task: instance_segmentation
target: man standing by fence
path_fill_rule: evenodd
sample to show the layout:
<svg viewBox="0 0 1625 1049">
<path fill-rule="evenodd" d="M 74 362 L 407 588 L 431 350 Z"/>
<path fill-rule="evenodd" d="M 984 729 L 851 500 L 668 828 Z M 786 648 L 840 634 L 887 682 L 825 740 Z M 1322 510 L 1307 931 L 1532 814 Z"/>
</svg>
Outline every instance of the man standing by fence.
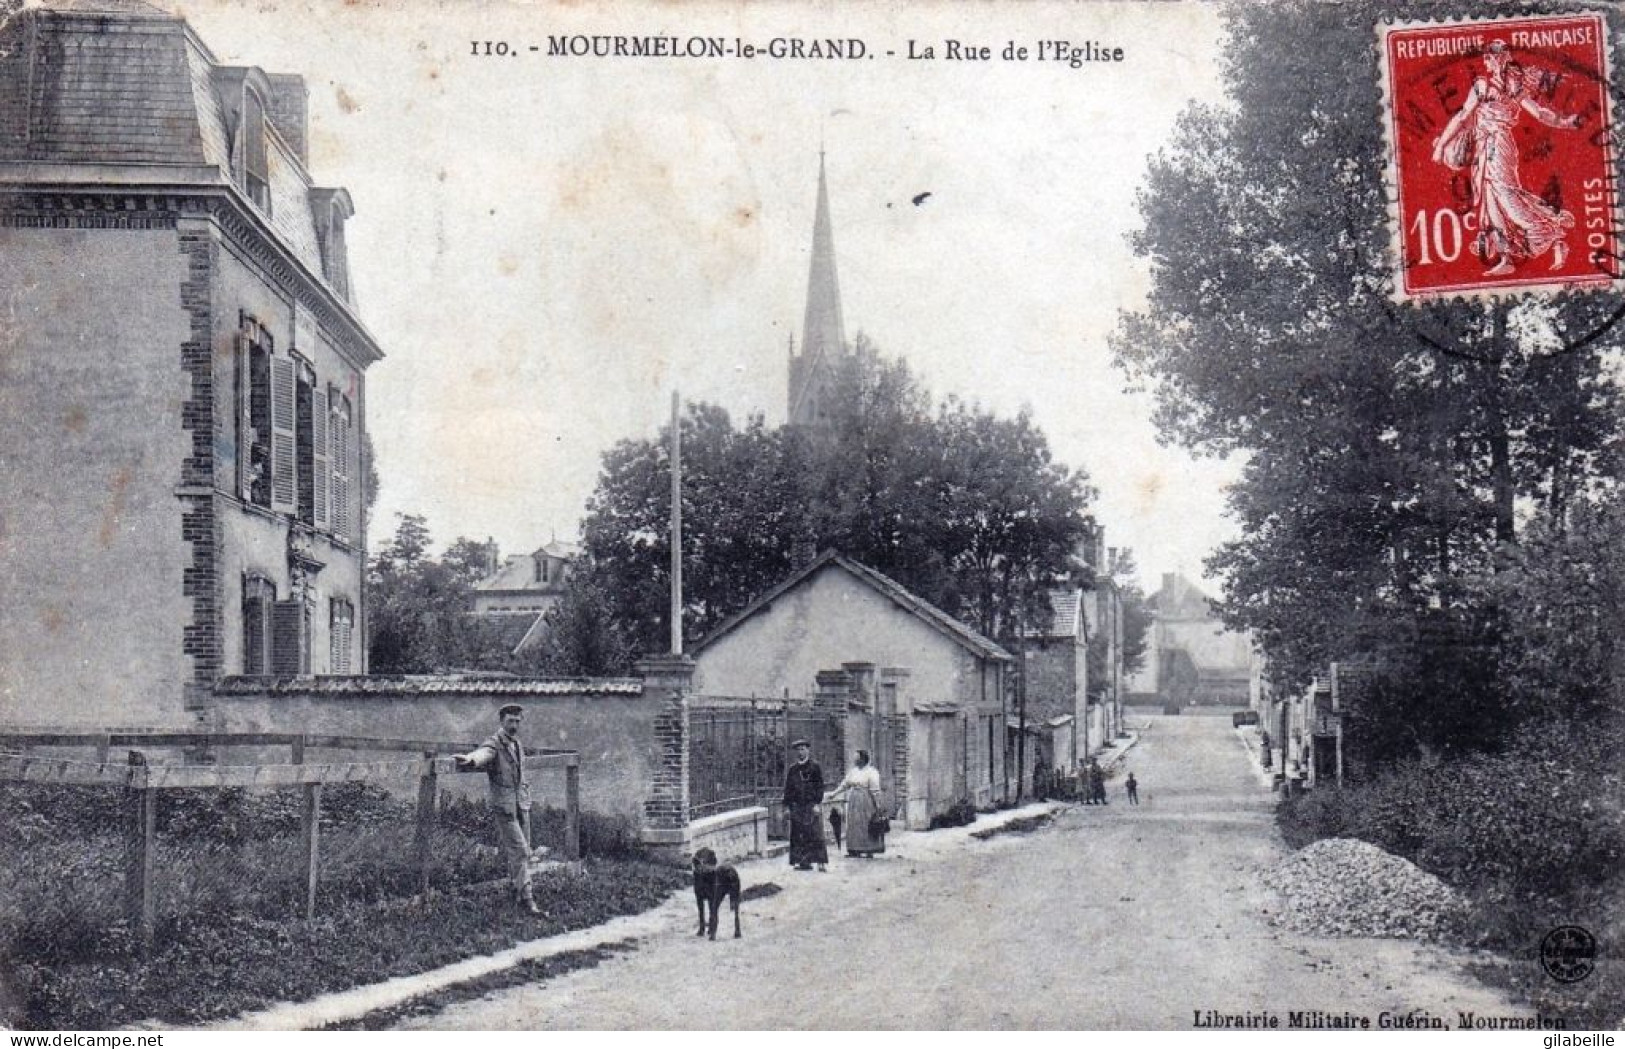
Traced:
<svg viewBox="0 0 1625 1049">
<path fill-rule="evenodd" d="M 531 893 L 528 861 L 531 849 L 530 826 L 531 797 L 523 766 L 524 750 L 518 735 L 524 709 L 517 704 L 507 704 L 500 709 L 501 730 L 491 736 L 472 752 L 454 757 L 459 767 L 485 769 L 489 779 L 489 804 L 498 829 L 500 844 L 519 906 L 533 914 L 540 913 Z"/>
</svg>

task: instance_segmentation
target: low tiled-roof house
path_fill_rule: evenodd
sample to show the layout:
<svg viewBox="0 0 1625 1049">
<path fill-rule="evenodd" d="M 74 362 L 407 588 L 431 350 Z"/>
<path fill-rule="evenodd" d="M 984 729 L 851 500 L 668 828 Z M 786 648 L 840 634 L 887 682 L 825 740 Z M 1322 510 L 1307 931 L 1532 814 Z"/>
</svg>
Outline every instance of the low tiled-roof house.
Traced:
<svg viewBox="0 0 1625 1049">
<path fill-rule="evenodd" d="M 774 698 L 812 696 L 821 673 L 846 667 L 854 682 L 854 704 L 869 729 L 890 729 L 890 754 L 873 745 L 879 732 L 847 734 L 847 758 L 867 739 L 897 811 L 913 826 L 922 826 L 961 798 L 981 807 L 991 807 L 1012 792 L 1005 765 L 1006 670 L 1012 659 L 1006 650 L 877 571 L 830 550 L 768 591 L 694 647 L 697 692 L 707 695 Z"/>
</svg>

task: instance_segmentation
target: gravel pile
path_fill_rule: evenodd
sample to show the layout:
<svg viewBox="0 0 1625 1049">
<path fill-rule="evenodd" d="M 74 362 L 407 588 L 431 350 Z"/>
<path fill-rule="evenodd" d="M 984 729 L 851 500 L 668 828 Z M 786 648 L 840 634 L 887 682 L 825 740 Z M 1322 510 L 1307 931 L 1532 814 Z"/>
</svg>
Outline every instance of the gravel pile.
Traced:
<svg viewBox="0 0 1625 1049">
<path fill-rule="evenodd" d="M 1461 895 L 1434 876 L 1405 860 L 1365 842 L 1351 839 L 1323 839 L 1295 852 L 1289 859 L 1263 873 L 1264 883 L 1287 896 L 1287 909 L 1277 922 L 1295 930 L 1315 935 L 1438 938 L 1453 927 L 1466 910 Z"/>
</svg>

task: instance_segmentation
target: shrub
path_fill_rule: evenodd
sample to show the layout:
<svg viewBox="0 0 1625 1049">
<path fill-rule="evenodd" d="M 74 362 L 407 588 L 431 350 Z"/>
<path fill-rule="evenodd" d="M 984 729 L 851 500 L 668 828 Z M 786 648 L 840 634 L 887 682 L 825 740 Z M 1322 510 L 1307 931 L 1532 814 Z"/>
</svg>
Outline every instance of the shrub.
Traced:
<svg viewBox="0 0 1625 1049">
<path fill-rule="evenodd" d="M 976 807 L 966 798 L 962 798 L 951 806 L 948 810 L 933 817 L 930 823 L 929 829 L 938 829 L 948 827 L 966 826 L 974 822 L 977 816 Z"/>
<path fill-rule="evenodd" d="M 1625 869 L 1625 783 L 1619 758 L 1625 751 L 1625 735 L 1617 725 L 1576 727 L 1558 724 L 1522 730 L 1503 751 L 1462 756 L 1429 764 L 1417 759 L 1401 763 L 1375 779 L 1341 789 L 1324 788 L 1281 802 L 1277 821 L 1288 844 L 1298 847 L 1324 837 L 1355 837 L 1405 857 L 1449 883 L 1470 892 L 1476 902 L 1479 931 L 1484 942 L 1522 947 L 1568 915 L 1591 914 L 1596 924 L 1621 924 L 1620 870 Z M 1597 886 L 1615 886 L 1611 895 Z"/>
</svg>

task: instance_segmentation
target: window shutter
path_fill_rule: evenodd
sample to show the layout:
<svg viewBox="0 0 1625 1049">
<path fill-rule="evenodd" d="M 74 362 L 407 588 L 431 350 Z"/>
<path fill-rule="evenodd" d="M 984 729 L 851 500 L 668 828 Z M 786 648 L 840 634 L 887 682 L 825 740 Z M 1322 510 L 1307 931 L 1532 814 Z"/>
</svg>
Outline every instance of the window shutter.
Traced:
<svg viewBox="0 0 1625 1049">
<path fill-rule="evenodd" d="M 270 664 L 271 673 L 278 676 L 294 676 L 304 673 L 308 664 L 306 653 L 306 620 L 304 602 L 298 598 L 275 602 L 272 606 L 272 650 Z"/>
<path fill-rule="evenodd" d="M 294 513 L 297 509 L 296 442 L 296 383 L 294 363 L 289 359 L 273 357 L 271 361 L 271 426 L 272 510 Z"/>
<path fill-rule="evenodd" d="M 328 428 L 330 424 L 327 395 L 319 390 L 312 390 L 312 475 L 313 525 L 318 529 L 327 530 L 331 527 L 329 499 L 329 485 L 330 481 Z"/>
<path fill-rule="evenodd" d="M 351 460 L 350 455 L 350 425 L 346 413 L 340 410 L 333 415 L 330 435 L 332 440 L 331 464 L 333 472 L 333 494 L 334 534 L 348 541 L 352 539 L 352 517 L 350 495 Z"/>
<path fill-rule="evenodd" d="M 352 639 L 353 608 L 348 601 L 333 599 L 331 603 L 330 656 L 330 674 L 349 674 L 351 670 L 350 648 Z"/>
<path fill-rule="evenodd" d="M 254 439 L 251 400 L 252 381 L 249 338 L 240 330 L 234 337 L 234 350 L 237 414 L 235 453 L 238 496 L 245 502 L 252 501 L 252 450 Z"/>
<path fill-rule="evenodd" d="M 267 672 L 265 644 L 267 634 L 265 621 L 268 603 L 263 598 L 249 597 L 243 603 L 243 624 L 244 646 L 243 672 L 248 675 L 259 675 Z"/>
</svg>

